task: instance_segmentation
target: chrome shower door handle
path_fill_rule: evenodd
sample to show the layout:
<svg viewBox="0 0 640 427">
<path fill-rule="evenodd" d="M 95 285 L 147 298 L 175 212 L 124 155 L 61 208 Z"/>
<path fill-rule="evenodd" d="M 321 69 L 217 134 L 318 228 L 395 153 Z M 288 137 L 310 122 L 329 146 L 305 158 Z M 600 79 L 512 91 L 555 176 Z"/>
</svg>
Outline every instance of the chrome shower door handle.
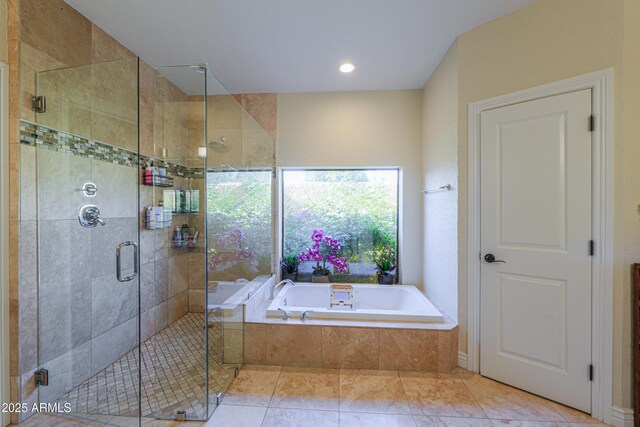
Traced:
<svg viewBox="0 0 640 427">
<path fill-rule="evenodd" d="M 138 274 L 138 265 L 139 261 L 138 246 L 136 242 L 131 241 L 127 241 L 119 244 L 116 249 L 116 268 L 117 280 L 120 282 L 127 282 L 132 280 L 136 278 Z M 122 277 L 121 258 L 121 253 L 122 247 L 133 246 L 134 250 L 134 272 L 132 276 Z"/>
</svg>

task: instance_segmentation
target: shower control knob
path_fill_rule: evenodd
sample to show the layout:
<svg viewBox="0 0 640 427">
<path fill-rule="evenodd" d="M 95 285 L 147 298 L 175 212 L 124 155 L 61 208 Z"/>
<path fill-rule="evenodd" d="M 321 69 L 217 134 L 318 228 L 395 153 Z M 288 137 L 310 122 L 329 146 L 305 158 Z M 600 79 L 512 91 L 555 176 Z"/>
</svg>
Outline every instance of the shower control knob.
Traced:
<svg viewBox="0 0 640 427">
<path fill-rule="evenodd" d="M 88 228 L 94 228 L 99 224 L 102 226 L 106 225 L 106 221 L 100 218 L 100 210 L 97 205 L 87 204 L 88 205 L 83 205 L 80 209 L 78 216 L 79 221 L 82 226 Z"/>
</svg>

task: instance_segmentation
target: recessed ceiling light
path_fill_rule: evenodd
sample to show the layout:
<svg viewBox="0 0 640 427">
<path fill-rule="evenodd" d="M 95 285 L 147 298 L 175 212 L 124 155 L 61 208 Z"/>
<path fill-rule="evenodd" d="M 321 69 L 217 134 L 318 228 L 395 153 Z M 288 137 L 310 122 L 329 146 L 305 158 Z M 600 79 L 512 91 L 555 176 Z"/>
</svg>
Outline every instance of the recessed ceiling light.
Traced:
<svg viewBox="0 0 640 427">
<path fill-rule="evenodd" d="M 348 63 L 344 63 L 339 66 L 339 70 L 343 73 L 350 73 L 354 71 L 356 67 L 355 66 L 353 63 L 346 62 Z"/>
</svg>

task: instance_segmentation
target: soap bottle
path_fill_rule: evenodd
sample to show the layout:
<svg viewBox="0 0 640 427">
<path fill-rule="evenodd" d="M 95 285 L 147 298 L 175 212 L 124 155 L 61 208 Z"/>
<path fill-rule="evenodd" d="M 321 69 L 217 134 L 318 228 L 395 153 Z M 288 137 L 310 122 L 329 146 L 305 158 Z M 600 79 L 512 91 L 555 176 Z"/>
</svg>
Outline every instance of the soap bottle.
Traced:
<svg viewBox="0 0 640 427">
<path fill-rule="evenodd" d="M 160 201 L 160 205 L 163 209 L 163 227 L 169 228 L 172 224 L 171 225 L 172 219 L 172 213 L 170 207 L 164 205 L 164 201 Z"/>
<path fill-rule="evenodd" d="M 174 231 L 172 241 L 173 239 L 173 246 L 176 247 L 182 247 L 182 235 L 179 227 L 177 225 Z"/>
<path fill-rule="evenodd" d="M 189 228 L 188 224 L 184 224 L 182 225 L 181 234 L 182 234 L 181 239 L 183 242 L 184 246 L 186 246 L 189 238 Z"/>
<path fill-rule="evenodd" d="M 161 206 L 155 206 L 154 205 L 153 210 L 155 225 L 156 228 L 163 228 L 164 224 L 163 223 L 163 207 Z"/>
<path fill-rule="evenodd" d="M 179 195 L 178 200 L 179 198 L 178 211 L 180 213 L 184 213 L 186 208 L 186 195 L 184 190 L 183 187 L 179 187 L 178 192 Z"/>
<path fill-rule="evenodd" d="M 148 229 L 154 229 L 155 227 L 155 223 L 153 219 L 154 218 L 153 213 L 153 207 L 151 206 L 147 206 L 146 209 L 145 215 L 145 219 L 146 225 Z"/>
</svg>

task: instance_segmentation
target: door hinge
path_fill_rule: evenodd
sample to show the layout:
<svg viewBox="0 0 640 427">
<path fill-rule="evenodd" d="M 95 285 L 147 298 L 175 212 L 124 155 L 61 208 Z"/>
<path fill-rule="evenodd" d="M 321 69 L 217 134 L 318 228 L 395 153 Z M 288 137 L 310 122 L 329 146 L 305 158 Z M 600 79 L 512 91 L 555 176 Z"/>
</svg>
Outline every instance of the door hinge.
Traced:
<svg viewBox="0 0 640 427">
<path fill-rule="evenodd" d="M 45 113 L 47 108 L 46 101 L 46 97 L 44 96 L 33 96 L 32 99 L 32 109 L 37 113 Z"/>
<path fill-rule="evenodd" d="M 589 381 L 593 381 L 594 377 L 594 368 L 592 364 L 590 365 L 589 366 Z"/>
<path fill-rule="evenodd" d="M 589 255 L 592 256 L 594 255 L 595 251 L 595 244 L 594 240 L 590 240 L 589 243 Z"/>
<path fill-rule="evenodd" d="M 595 115 L 591 114 L 589 118 L 589 131 L 592 132 L 595 130 Z"/>
<path fill-rule="evenodd" d="M 48 376 L 48 370 L 46 369 L 39 369 L 34 373 L 35 385 L 38 386 L 47 386 L 49 385 Z"/>
</svg>

